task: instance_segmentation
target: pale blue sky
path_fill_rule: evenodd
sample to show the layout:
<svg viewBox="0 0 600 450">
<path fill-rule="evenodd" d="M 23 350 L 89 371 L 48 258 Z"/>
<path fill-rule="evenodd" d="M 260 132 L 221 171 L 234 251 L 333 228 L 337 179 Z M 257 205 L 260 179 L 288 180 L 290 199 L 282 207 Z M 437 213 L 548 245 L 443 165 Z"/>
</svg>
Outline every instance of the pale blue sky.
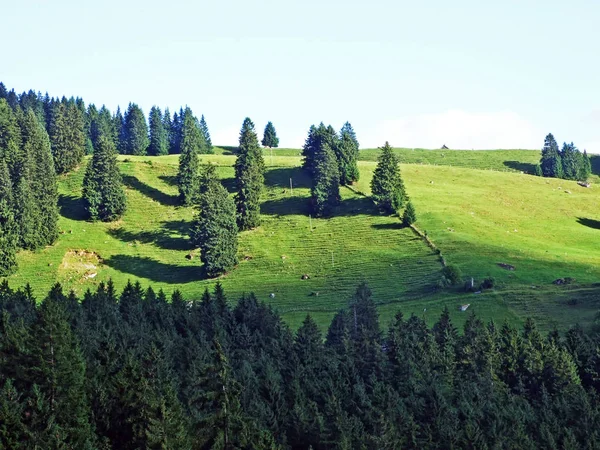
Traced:
<svg viewBox="0 0 600 450">
<path fill-rule="evenodd" d="M 599 0 L 539 1 L 430 0 L 426 2 L 393 0 L 217 1 L 166 1 L 0 0 L 2 57 L 0 81 L 19 92 L 33 88 L 54 96 L 75 95 L 99 106 L 104 103 L 112 110 L 131 101 L 141 105 L 146 115 L 153 104 L 174 109 L 189 104 L 197 115 L 205 114 L 215 144 L 235 144 L 243 118 L 249 116 L 255 123 L 260 135 L 268 119 L 274 122 L 283 146 L 301 146 L 310 125 L 321 121 L 339 128 L 347 120 L 353 124 L 362 146 L 380 146 L 388 139 L 392 145 L 413 147 L 490 148 L 540 148 L 546 132 L 553 132 L 559 141 L 574 141 L 579 148 L 600 153 L 600 4 Z"/>
</svg>

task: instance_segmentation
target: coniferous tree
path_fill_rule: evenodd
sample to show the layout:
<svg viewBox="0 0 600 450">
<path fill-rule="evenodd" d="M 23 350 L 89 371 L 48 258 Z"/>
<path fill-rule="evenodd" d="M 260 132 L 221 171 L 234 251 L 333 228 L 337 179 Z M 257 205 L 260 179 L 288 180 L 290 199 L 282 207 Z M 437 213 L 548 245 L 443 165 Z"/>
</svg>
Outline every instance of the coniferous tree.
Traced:
<svg viewBox="0 0 600 450">
<path fill-rule="evenodd" d="M 181 146 L 181 138 L 183 123 L 183 111 L 184 110 L 180 109 L 180 115 L 176 111 L 173 115 L 170 137 L 170 145 L 169 150 L 171 154 L 177 154 L 181 153 L 180 144 Z"/>
<path fill-rule="evenodd" d="M 85 152 L 86 135 L 85 133 L 83 116 L 75 103 L 68 102 L 63 97 L 63 100 L 54 104 L 51 115 L 52 115 L 49 132 L 56 173 L 61 174 L 67 172 L 73 169 L 81 162 Z"/>
<path fill-rule="evenodd" d="M 210 277 L 214 277 L 230 270 L 237 264 L 237 229 L 235 217 L 235 205 L 225 189 L 218 180 L 214 178 L 207 181 L 207 185 L 202 187 L 204 192 L 199 196 L 198 212 L 190 230 L 190 240 L 193 245 L 200 248 L 201 254 L 200 258 L 204 265 L 205 274 Z"/>
<path fill-rule="evenodd" d="M 153 106 L 150 111 L 149 116 L 149 123 L 150 143 L 148 149 L 148 154 L 155 156 L 165 155 L 168 154 L 168 138 L 167 133 L 164 127 L 164 122 L 160 108 Z"/>
<path fill-rule="evenodd" d="M 562 165 L 562 177 L 566 179 L 572 180 L 576 180 L 581 163 L 579 156 L 579 150 L 575 147 L 573 143 L 568 144 L 563 142 L 563 146 L 560 153 Z"/>
<path fill-rule="evenodd" d="M 22 145 L 17 118 L 14 112 L 10 107 L 6 100 L 0 98 L 0 159 L 4 159 L 8 169 L 13 184 L 17 181 L 20 176 L 21 167 L 23 166 L 23 158 Z"/>
<path fill-rule="evenodd" d="M 360 175 L 357 164 L 359 149 L 359 145 L 354 131 L 350 123 L 346 122 L 343 126 L 340 132 L 340 138 L 334 150 L 338 161 L 340 176 L 340 184 L 345 185 L 349 185 L 358 180 Z"/>
<path fill-rule="evenodd" d="M 130 103 L 124 117 L 125 147 L 125 154 L 136 155 L 146 155 L 149 143 L 148 130 L 145 117 L 140 107 L 134 103 Z"/>
<path fill-rule="evenodd" d="M 5 162 L 4 158 L 0 157 L 0 276 L 6 276 L 11 274 L 16 268 L 16 262 L 17 240 L 12 201 L 12 183 L 9 174 L 8 168 Z"/>
<path fill-rule="evenodd" d="M 591 161 L 588 155 L 586 149 L 581 155 L 581 160 L 579 166 L 578 174 L 577 178 L 581 181 L 586 181 L 592 173 Z"/>
<path fill-rule="evenodd" d="M 21 125 L 23 149 L 29 163 L 28 178 L 29 189 L 31 198 L 34 239 L 29 247 L 34 248 L 52 244 L 58 237 L 58 210 L 57 205 L 58 197 L 56 176 L 49 138 L 43 124 L 39 122 L 36 114 L 30 109 L 24 114 Z"/>
<path fill-rule="evenodd" d="M 406 195 L 404 185 L 400 173 L 399 162 L 388 142 L 381 148 L 381 153 L 378 158 L 378 164 L 374 172 L 371 187 L 372 197 L 380 208 L 387 213 L 391 214 L 399 210 L 403 205 L 406 199 Z"/>
<path fill-rule="evenodd" d="M 165 131 L 166 140 L 167 144 L 167 154 L 171 153 L 171 145 L 173 137 L 173 128 L 172 117 L 168 107 L 164 109 L 163 120 L 163 128 Z"/>
<path fill-rule="evenodd" d="M 409 200 L 407 204 L 404 212 L 402 217 L 402 221 L 403 225 L 407 227 L 413 224 L 417 220 L 416 216 L 416 212 L 413 205 L 411 201 Z"/>
<path fill-rule="evenodd" d="M 117 164 L 117 155 L 112 140 L 106 136 L 100 136 L 98 143 L 98 147 L 88 164 L 83 182 L 82 191 L 85 208 L 91 220 L 111 221 L 116 220 L 122 216 L 126 208 L 126 197 L 122 185 L 121 176 Z"/>
<path fill-rule="evenodd" d="M 208 126 L 205 119 L 204 115 L 202 115 L 199 124 L 200 129 L 203 139 L 203 145 L 200 153 L 209 154 L 213 154 L 213 148 Z"/>
<path fill-rule="evenodd" d="M 311 200 L 313 213 L 318 217 L 330 215 L 333 209 L 340 201 L 339 186 L 339 173 L 337 161 L 334 153 L 329 144 L 324 143 L 319 152 L 315 155 L 313 183 L 311 189 Z"/>
<path fill-rule="evenodd" d="M 181 132 L 181 139 L 180 148 L 181 152 L 179 160 L 179 169 L 177 177 L 180 202 L 185 205 L 189 205 L 194 202 L 198 192 L 198 175 L 199 161 L 198 157 L 202 140 L 202 138 L 191 109 L 186 108 L 183 118 L 183 122 Z"/>
<path fill-rule="evenodd" d="M 263 134 L 262 145 L 265 147 L 273 148 L 277 148 L 279 144 L 279 139 L 277 136 L 275 128 L 270 120 L 266 126 Z"/>
<path fill-rule="evenodd" d="M 127 136 L 126 132 L 125 121 L 122 113 L 119 106 L 118 106 L 113 119 L 113 128 L 117 134 L 117 143 L 116 147 L 119 154 L 126 154 L 127 150 Z"/>
<path fill-rule="evenodd" d="M 314 176 L 315 166 L 315 161 L 318 154 L 322 151 L 324 144 L 328 144 L 332 150 L 336 148 L 337 144 L 337 136 L 335 130 L 330 126 L 327 127 L 321 122 L 317 128 L 313 124 L 309 130 L 308 136 L 305 142 L 302 153 L 304 158 L 302 167 L 307 170 L 310 174 Z"/>
<path fill-rule="evenodd" d="M 247 230 L 257 227 L 260 223 L 260 197 L 263 189 L 264 179 L 264 163 L 262 151 L 259 145 L 253 122 L 249 118 L 245 118 L 240 132 L 239 145 L 239 151 L 235 165 L 235 170 L 237 189 L 237 193 L 235 198 L 237 210 L 237 219 L 239 230 Z"/>
<path fill-rule="evenodd" d="M 551 133 L 546 136 L 542 153 L 540 164 L 542 171 L 544 177 L 551 177 L 562 178 L 562 163 L 558 145 L 553 135 Z"/>
</svg>

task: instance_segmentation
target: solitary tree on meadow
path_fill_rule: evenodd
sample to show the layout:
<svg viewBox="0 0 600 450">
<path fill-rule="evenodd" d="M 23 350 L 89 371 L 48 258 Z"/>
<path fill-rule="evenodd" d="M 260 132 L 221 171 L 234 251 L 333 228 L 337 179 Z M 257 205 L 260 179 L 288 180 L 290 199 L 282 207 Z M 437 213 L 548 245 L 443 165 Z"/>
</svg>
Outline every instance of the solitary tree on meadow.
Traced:
<svg viewBox="0 0 600 450">
<path fill-rule="evenodd" d="M 238 225 L 240 230 L 247 230 L 257 227 L 260 223 L 260 197 L 263 189 L 264 181 L 264 162 L 262 153 L 255 130 L 253 122 L 249 118 L 245 118 L 240 132 L 239 143 L 239 150 L 235 165 L 235 172 L 237 188 L 237 193 L 235 198 L 236 204 Z"/>
<path fill-rule="evenodd" d="M 193 203 L 198 191 L 198 175 L 199 163 L 198 156 L 202 139 L 199 128 L 197 127 L 196 122 L 191 109 L 186 108 L 183 118 L 183 123 L 181 129 L 181 142 L 180 147 L 181 153 L 179 159 L 179 171 L 177 177 L 179 192 L 179 199 L 183 205 L 189 205 Z"/>
<path fill-rule="evenodd" d="M 277 148 L 279 143 L 279 139 L 277 136 L 275 128 L 270 120 L 266 126 L 264 132 L 262 142 L 261 142 L 264 147 Z"/>
<path fill-rule="evenodd" d="M 387 141 L 382 148 L 378 159 L 378 163 L 373 175 L 371 186 L 372 196 L 377 205 L 385 212 L 391 214 L 401 209 L 406 199 L 406 195 L 404 185 L 401 177 L 398 158 L 393 152 L 391 147 Z"/>
<path fill-rule="evenodd" d="M 85 208 L 91 220 L 112 221 L 119 219 L 126 210 L 126 197 L 123 189 L 121 176 L 117 164 L 117 153 L 112 141 L 108 136 L 102 135 L 98 141 L 98 145 L 89 163 L 84 177 L 82 189 Z"/>
</svg>

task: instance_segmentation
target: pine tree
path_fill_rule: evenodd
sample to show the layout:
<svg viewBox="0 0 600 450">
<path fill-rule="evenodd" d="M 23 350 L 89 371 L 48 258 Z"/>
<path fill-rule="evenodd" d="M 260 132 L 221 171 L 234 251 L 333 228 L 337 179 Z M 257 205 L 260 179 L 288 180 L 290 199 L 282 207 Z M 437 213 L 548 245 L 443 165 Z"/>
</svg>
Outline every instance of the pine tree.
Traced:
<svg viewBox="0 0 600 450">
<path fill-rule="evenodd" d="M 125 154 L 136 155 L 146 155 L 149 144 L 148 129 L 145 117 L 140 107 L 134 103 L 130 103 L 124 117 L 125 147 Z"/>
<path fill-rule="evenodd" d="M 121 176 L 117 164 L 117 155 L 112 140 L 105 136 L 100 136 L 98 143 L 98 147 L 89 163 L 84 177 L 82 189 L 85 208 L 92 220 L 113 221 L 121 217 L 126 210 L 126 197 L 122 185 Z"/>
<path fill-rule="evenodd" d="M 189 205 L 195 202 L 195 198 L 198 192 L 198 176 L 199 160 L 198 156 L 202 139 L 191 109 L 186 108 L 183 118 L 183 123 L 181 133 L 181 139 L 180 148 L 181 152 L 179 160 L 179 169 L 177 178 L 178 182 L 180 202 L 184 205 Z"/>
<path fill-rule="evenodd" d="M 200 153 L 207 154 L 211 154 L 214 152 L 208 126 L 205 119 L 204 115 L 202 115 L 199 124 L 200 129 L 203 139 L 203 145 L 201 149 Z"/>
<path fill-rule="evenodd" d="M 350 123 L 346 122 L 343 126 L 340 132 L 340 138 L 334 150 L 338 161 L 340 176 L 340 184 L 344 185 L 348 185 L 358 181 L 360 175 L 357 164 L 359 149 L 359 145 L 354 131 Z"/>
<path fill-rule="evenodd" d="M 149 116 L 149 123 L 150 143 L 148 149 L 148 154 L 155 156 L 165 155 L 168 154 L 168 137 L 164 125 L 162 114 L 160 108 L 153 106 L 150 111 Z"/>
<path fill-rule="evenodd" d="M 264 179 L 264 168 L 265 168 L 262 151 L 259 145 L 253 122 L 249 118 L 245 118 L 240 132 L 239 145 L 239 151 L 235 165 L 235 172 L 237 188 L 236 200 L 238 226 L 240 230 L 246 230 L 254 228 L 260 225 L 260 197 L 263 189 Z"/>
<path fill-rule="evenodd" d="M 184 110 L 180 109 L 180 115 L 176 111 L 173 115 L 170 137 L 170 143 L 169 152 L 172 154 L 177 154 L 181 153 L 181 139 L 183 124 L 183 111 Z"/>
<path fill-rule="evenodd" d="M 323 147 L 326 142 L 333 151 L 337 146 L 337 136 L 335 131 L 331 125 L 327 127 L 321 122 L 317 128 L 313 124 L 309 130 L 308 136 L 305 142 L 302 153 L 304 158 L 302 167 L 307 170 L 310 174 L 314 176 L 315 166 L 315 160 L 318 154 L 322 152 Z"/>
<path fill-rule="evenodd" d="M 76 104 L 67 102 L 63 97 L 63 100 L 55 103 L 53 107 L 49 133 L 56 172 L 59 174 L 65 173 L 73 169 L 81 162 L 85 152 L 86 135 L 84 128 L 84 121 Z"/>
<path fill-rule="evenodd" d="M 406 195 L 404 185 L 400 173 L 399 162 L 388 142 L 382 147 L 378 160 L 378 164 L 374 172 L 371 184 L 372 197 L 380 208 L 387 213 L 391 214 L 401 209 L 406 199 Z"/>
<path fill-rule="evenodd" d="M 416 215 L 416 213 L 413 205 L 411 201 L 409 200 L 407 204 L 404 212 L 402 218 L 402 224 L 407 227 L 413 224 L 417 220 Z"/>
<path fill-rule="evenodd" d="M 340 202 L 339 185 L 339 173 L 337 161 L 334 153 L 329 144 L 324 143 L 319 152 L 315 155 L 313 183 L 311 189 L 311 200 L 313 213 L 318 217 L 331 215 L 333 208 Z"/>
<path fill-rule="evenodd" d="M 126 154 L 127 150 L 127 137 L 124 118 L 121 112 L 120 107 L 118 107 L 113 118 L 113 128 L 116 132 L 117 141 L 116 142 L 116 146 L 118 153 L 122 154 Z"/>
<path fill-rule="evenodd" d="M 4 159 L 0 156 L 0 276 L 6 276 L 11 274 L 16 268 L 16 262 L 17 240 L 15 224 L 12 206 L 12 184 L 7 166 Z M 0 99 L 0 103 L 4 100 Z"/>
<path fill-rule="evenodd" d="M 591 161 L 585 148 L 583 154 L 581 154 L 581 160 L 579 166 L 578 174 L 577 179 L 580 181 L 587 181 L 592 172 Z"/>
<path fill-rule="evenodd" d="M 171 153 L 171 145 L 173 137 L 172 138 L 173 128 L 172 117 L 168 107 L 164 109 L 163 120 L 163 128 L 165 131 L 166 140 L 167 144 L 167 154 Z"/>
<path fill-rule="evenodd" d="M 13 184 L 18 180 L 23 161 L 23 157 L 21 137 L 16 115 L 9 105 L 4 99 L 0 99 L 0 159 L 4 159 L 6 164 Z"/>
<path fill-rule="evenodd" d="M 265 147 L 273 148 L 277 148 L 279 144 L 279 139 L 277 136 L 275 128 L 270 120 L 266 126 L 263 134 L 262 145 Z"/>
<path fill-rule="evenodd" d="M 230 270 L 237 264 L 237 229 L 235 217 L 235 205 L 225 189 L 218 180 L 212 179 L 205 188 L 204 192 L 200 195 L 199 210 L 192 224 L 190 231 L 190 239 L 192 244 L 201 250 L 201 260 L 204 265 L 204 270 L 208 277 L 214 277 Z"/>
<path fill-rule="evenodd" d="M 34 239 L 30 248 L 34 248 L 53 244 L 58 237 L 58 212 L 57 203 L 58 199 L 57 184 L 49 137 L 42 123 L 38 121 L 36 114 L 30 109 L 24 114 L 21 124 L 23 148 L 29 163 L 28 183 L 30 188 L 33 219 Z"/>
<path fill-rule="evenodd" d="M 582 162 L 579 157 L 579 151 L 573 143 L 568 144 L 563 142 L 563 146 L 560 153 L 562 165 L 562 177 L 569 180 L 576 180 Z"/>
<path fill-rule="evenodd" d="M 543 176 L 548 177 L 562 178 L 562 164 L 560 155 L 558 145 L 553 135 L 551 133 L 546 136 L 540 162 L 540 165 L 542 170 Z"/>
</svg>

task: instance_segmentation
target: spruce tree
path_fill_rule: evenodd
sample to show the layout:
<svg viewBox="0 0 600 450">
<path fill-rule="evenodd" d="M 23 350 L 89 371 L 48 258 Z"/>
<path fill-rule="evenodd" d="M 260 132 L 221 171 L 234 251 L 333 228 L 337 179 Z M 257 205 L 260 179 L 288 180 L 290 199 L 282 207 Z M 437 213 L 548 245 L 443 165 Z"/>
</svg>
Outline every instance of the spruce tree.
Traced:
<svg viewBox="0 0 600 450">
<path fill-rule="evenodd" d="M 12 184 L 7 166 L 4 158 L 0 157 L 0 276 L 6 276 L 11 274 L 16 268 L 16 262 L 17 240 L 12 201 Z"/>
<path fill-rule="evenodd" d="M 265 166 L 262 153 L 255 130 L 253 122 L 249 118 L 245 118 L 240 132 L 239 145 L 239 151 L 235 165 L 235 172 L 237 188 L 236 200 L 238 226 L 240 230 L 246 230 L 254 228 L 260 225 L 260 197 L 263 189 L 264 179 L 264 170 Z"/>
<path fill-rule="evenodd" d="M 65 173 L 73 169 L 81 162 L 85 152 L 86 135 L 84 128 L 84 121 L 76 104 L 68 102 L 63 97 L 63 100 L 55 103 L 53 107 L 49 133 L 56 172 L 59 174 Z"/>
<path fill-rule="evenodd" d="M 579 166 L 578 174 L 577 179 L 580 181 L 587 181 L 592 172 L 591 161 L 585 149 L 582 155 L 581 153 L 581 158 Z"/>
<path fill-rule="evenodd" d="M 57 183 L 49 138 L 43 124 L 39 122 L 35 113 L 30 109 L 25 114 L 21 122 L 23 149 L 29 162 L 29 168 L 28 183 L 30 188 L 33 216 L 34 240 L 31 248 L 50 245 L 58 238 L 58 209 L 57 204 L 58 198 Z"/>
<path fill-rule="evenodd" d="M 542 173 L 544 177 L 551 177 L 562 178 L 562 164 L 560 155 L 558 145 L 553 135 L 551 133 L 546 136 L 540 162 Z"/>
<path fill-rule="evenodd" d="M 163 120 L 163 128 L 165 131 L 166 140 L 167 144 L 167 154 L 171 153 L 171 147 L 173 128 L 172 119 L 170 111 L 168 107 L 164 109 Z"/>
<path fill-rule="evenodd" d="M 183 121 L 183 111 L 184 110 L 180 109 L 180 115 L 176 111 L 173 115 L 170 137 L 170 141 L 169 152 L 172 154 L 177 154 L 181 153 L 181 149 L 180 149 L 182 133 Z"/>
<path fill-rule="evenodd" d="M 121 112 L 120 107 L 118 107 L 113 118 L 113 129 L 115 130 L 117 139 L 116 142 L 116 146 L 118 153 L 123 154 L 127 154 L 127 137 L 124 118 Z"/>
<path fill-rule="evenodd" d="M 104 135 L 99 138 L 98 147 L 89 163 L 84 177 L 82 189 L 85 208 L 91 220 L 114 221 L 121 217 L 126 210 L 126 197 L 122 185 L 121 176 L 117 164 L 117 154 L 112 140 Z"/>
<path fill-rule="evenodd" d="M 311 189 L 311 196 L 312 210 L 315 216 L 319 217 L 331 215 L 333 208 L 340 202 L 339 185 L 339 171 L 336 157 L 329 144 L 324 143 L 319 151 L 315 156 L 313 181 Z"/>
<path fill-rule="evenodd" d="M 263 134 L 262 145 L 265 147 L 273 148 L 277 148 L 279 143 L 279 139 L 277 136 L 275 128 L 270 120 L 266 126 Z"/>
<path fill-rule="evenodd" d="M 560 155 L 561 155 L 562 169 L 562 177 L 569 180 L 576 180 L 584 164 L 582 156 L 578 149 L 577 149 L 573 143 L 568 144 L 563 142 L 563 146 Z"/>
<path fill-rule="evenodd" d="M 417 220 L 416 215 L 416 213 L 413 205 L 411 201 L 409 200 L 407 204 L 404 212 L 402 217 L 402 221 L 403 225 L 407 227 L 413 224 Z"/>
<path fill-rule="evenodd" d="M 404 185 L 401 177 L 398 158 L 387 141 L 381 149 L 381 153 L 378 158 L 378 164 L 374 172 L 371 184 L 372 197 L 378 206 L 385 212 L 391 214 L 401 209 L 406 199 L 406 195 Z"/>
<path fill-rule="evenodd" d="M 181 139 L 180 148 L 181 152 L 179 160 L 179 170 L 177 176 L 180 202 L 184 205 L 189 205 L 193 203 L 198 192 L 198 175 L 199 161 L 198 156 L 202 139 L 199 128 L 196 125 L 196 121 L 191 110 L 187 107 L 183 117 L 183 123 L 181 133 Z"/>
<path fill-rule="evenodd" d="M 130 103 L 124 117 L 125 147 L 125 153 L 132 155 L 146 155 L 149 144 L 148 129 L 145 117 L 140 107 L 134 103 Z"/>
<path fill-rule="evenodd" d="M 4 159 L 8 169 L 13 184 L 18 179 L 21 167 L 23 163 L 23 157 L 21 137 L 19 128 L 17 118 L 14 112 L 10 107 L 6 100 L 0 98 L 0 159 Z"/>
<path fill-rule="evenodd" d="M 200 153 L 207 154 L 213 154 L 213 148 L 208 126 L 205 119 L 204 115 L 202 115 L 199 124 L 200 129 L 203 139 L 203 145 Z"/>
<path fill-rule="evenodd" d="M 359 145 L 354 131 L 350 123 L 346 122 L 343 126 L 340 132 L 340 138 L 334 150 L 338 161 L 340 176 L 340 184 L 345 185 L 349 185 L 358 180 L 360 175 L 357 164 L 359 149 Z"/>
<path fill-rule="evenodd" d="M 162 114 L 160 108 L 153 106 L 150 111 L 149 116 L 149 123 L 150 143 L 148 149 L 148 155 L 159 156 L 168 154 L 168 137 L 164 125 Z"/>
<path fill-rule="evenodd" d="M 192 224 L 190 231 L 190 240 L 193 245 L 200 248 L 201 254 L 200 258 L 204 266 L 204 271 L 208 277 L 215 277 L 232 269 L 237 263 L 237 229 L 235 211 L 235 204 L 219 181 L 212 178 L 204 188 L 204 192 L 199 197 L 199 210 Z"/>
</svg>

